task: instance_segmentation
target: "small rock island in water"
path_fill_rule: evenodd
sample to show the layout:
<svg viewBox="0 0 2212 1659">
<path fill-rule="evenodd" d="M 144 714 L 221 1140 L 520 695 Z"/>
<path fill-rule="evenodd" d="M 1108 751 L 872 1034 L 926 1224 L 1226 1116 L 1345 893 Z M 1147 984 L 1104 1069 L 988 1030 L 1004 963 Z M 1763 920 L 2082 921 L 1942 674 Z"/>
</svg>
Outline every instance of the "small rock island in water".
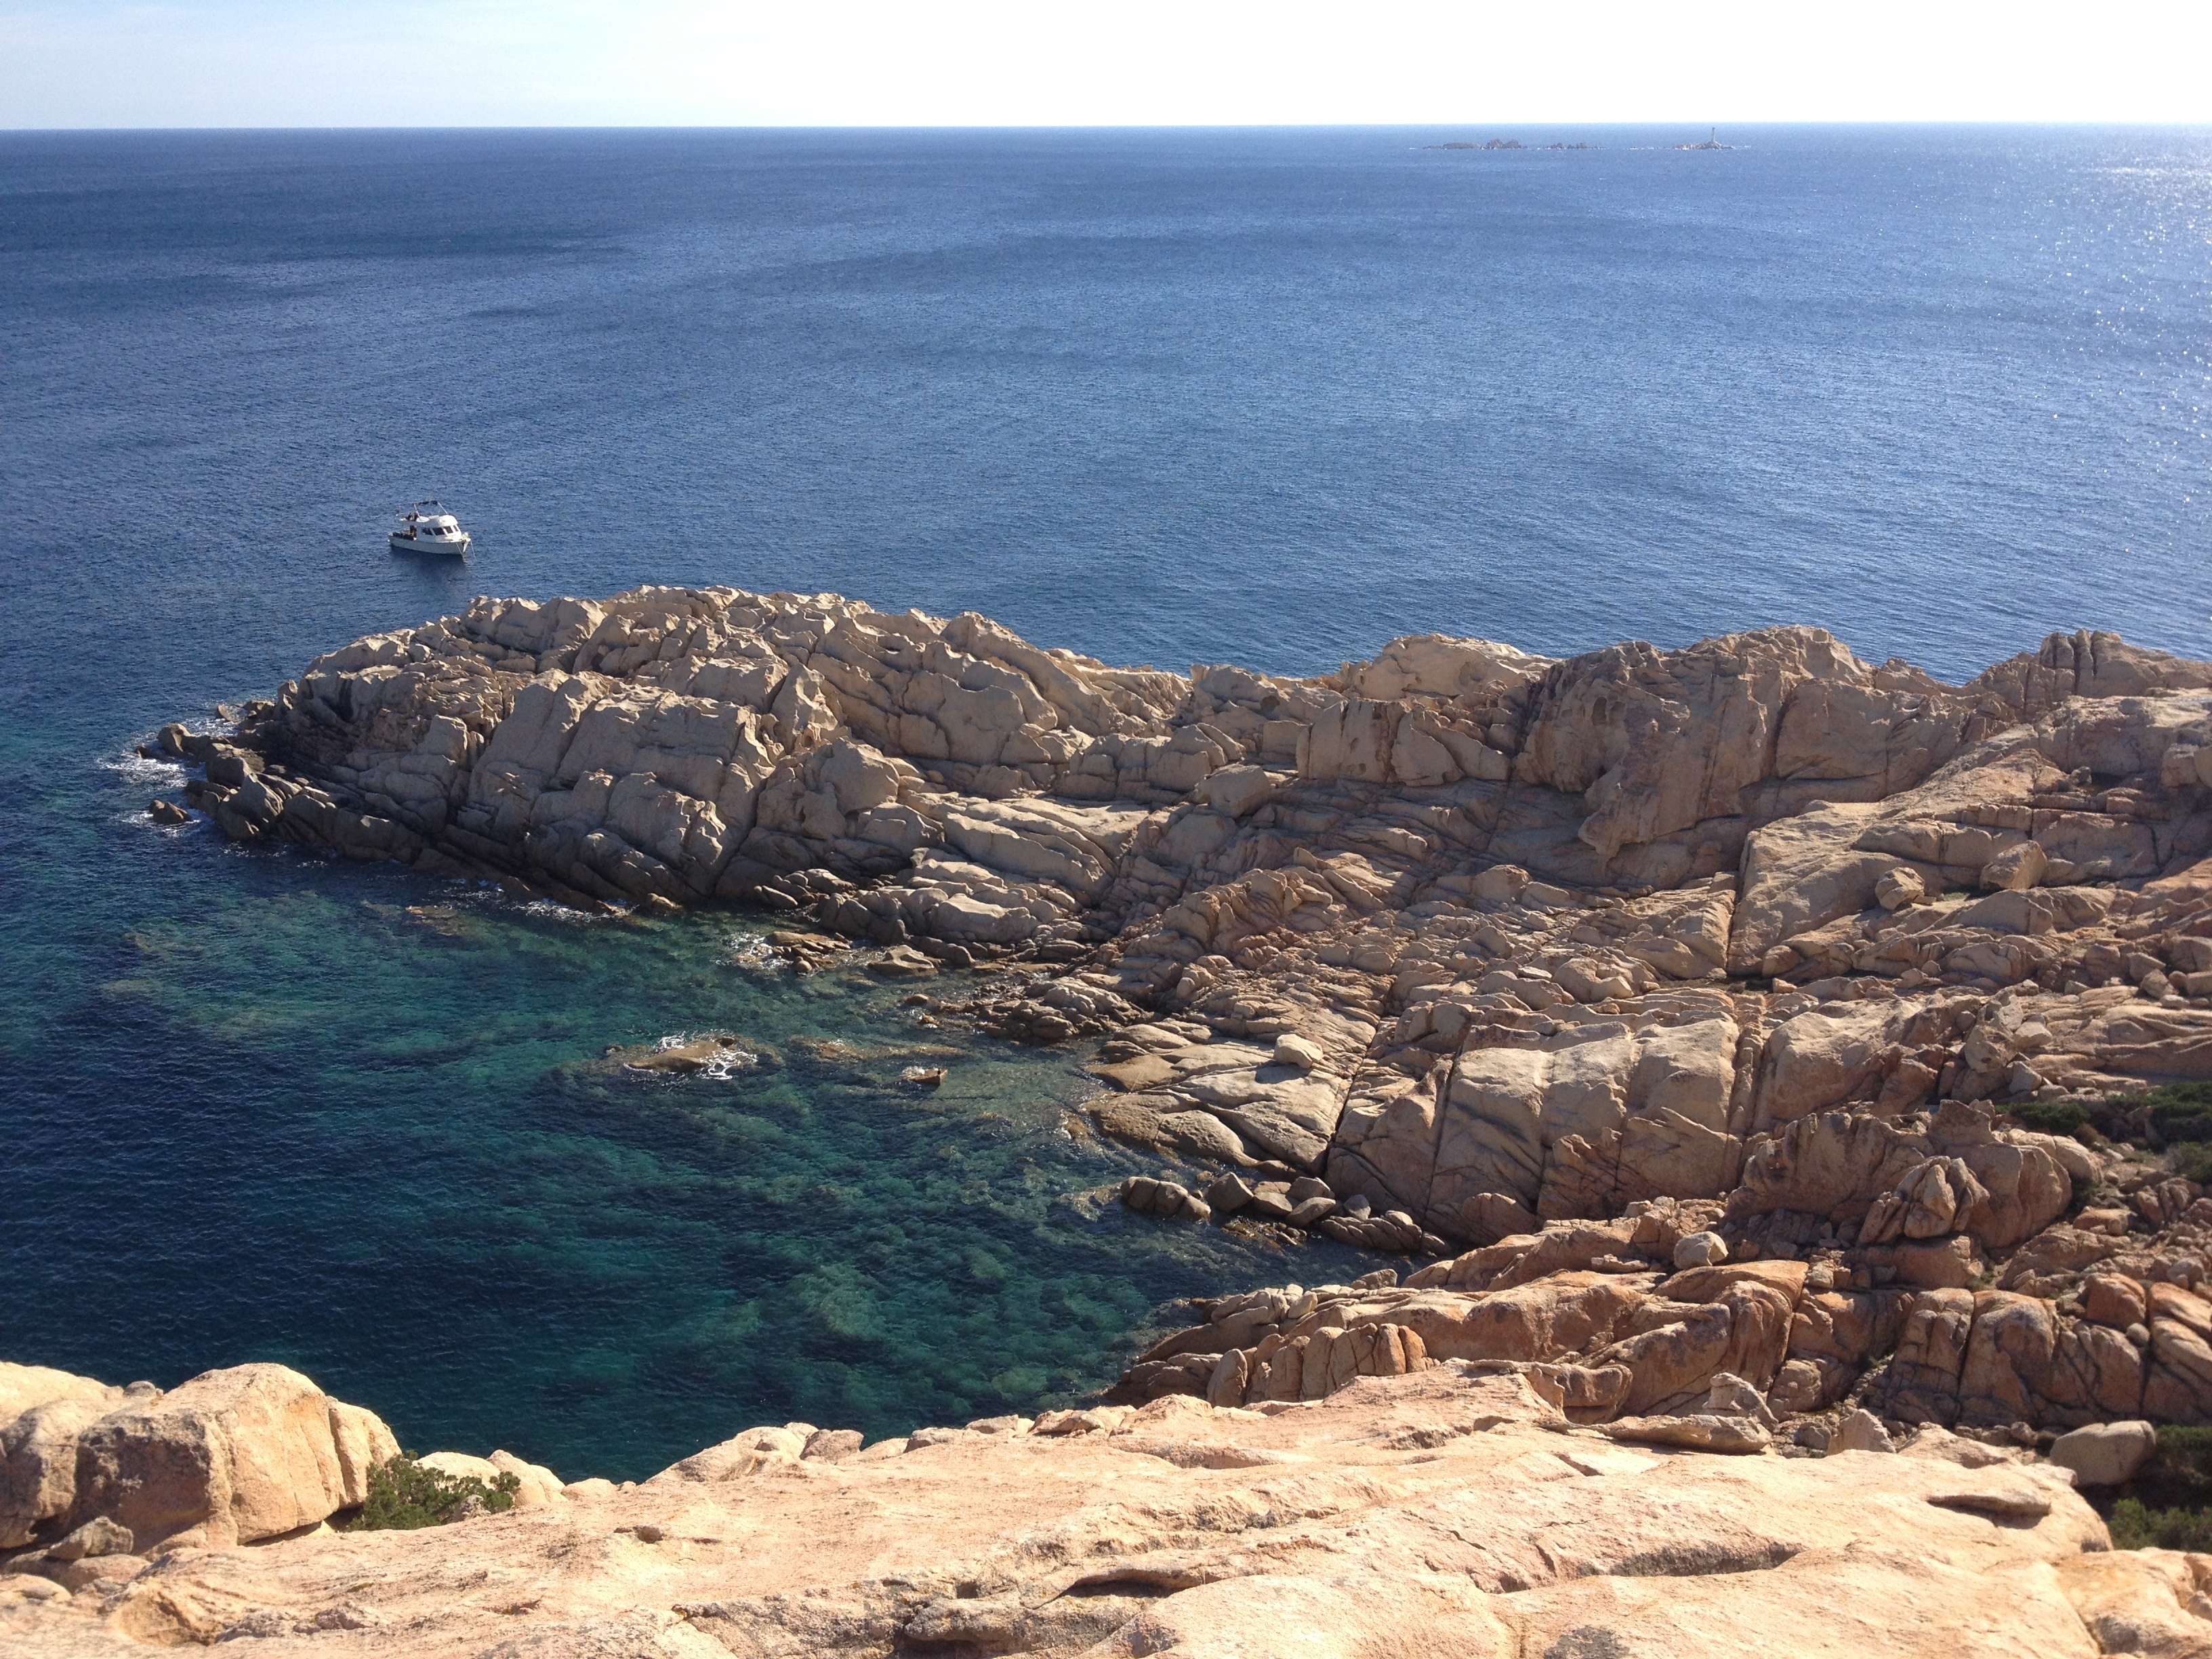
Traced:
<svg viewBox="0 0 2212 1659">
<path fill-rule="evenodd" d="M 1175 1159 L 1121 1194 L 1162 1225 L 1260 1224 L 1402 1256 L 1352 1285 L 1282 1285 L 1200 1302 L 1091 1408 L 928 1428 L 872 1446 L 830 1425 L 751 1426 L 635 1486 L 459 1451 L 405 1461 L 384 1424 L 279 1365 L 239 1365 L 161 1391 L 0 1365 L 0 1635 L 71 1655 L 251 1637 L 255 1654 L 804 1655 L 2172 1654 L 2212 1650 L 2212 1557 L 2119 1544 L 2197 1540 L 2156 1504 L 2204 1501 L 2190 1425 L 2212 1424 L 2212 666 L 2079 633 L 1954 687 L 1801 628 L 1548 660 L 1487 641 L 1420 635 L 1322 678 L 1121 668 L 1029 643 L 980 616 L 888 615 L 836 597 L 648 587 L 609 600 L 497 601 L 326 655 L 220 738 L 166 728 L 162 747 L 204 768 L 187 797 L 228 834 L 500 879 L 584 907 L 764 905 L 799 959 L 860 941 L 920 973 L 994 964 L 957 1011 L 1010 1037 L 1090 1044 L 1098 1128 Z"/>
</svg>

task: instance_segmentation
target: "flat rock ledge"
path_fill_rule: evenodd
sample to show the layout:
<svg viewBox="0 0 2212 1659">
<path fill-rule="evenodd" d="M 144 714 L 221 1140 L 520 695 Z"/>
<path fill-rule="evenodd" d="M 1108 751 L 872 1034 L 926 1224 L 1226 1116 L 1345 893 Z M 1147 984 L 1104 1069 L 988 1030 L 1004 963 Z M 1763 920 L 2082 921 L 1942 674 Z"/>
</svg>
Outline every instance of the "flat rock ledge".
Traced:
<svg viewBox="0 0 2212 1659">
<path fill-rule="evenodd" d="M 0 1556 L 0 1650 L 85 1657 L 241 1640 L 253 1656 L 495 1655 L 557 1659 L 942 1656 L 2017 1656 L 2019 1659 L 2212 1652 L 2212 1558 L 2162 1551 L 2118 1551 L 2063 1470 L 1938 1435 L 1887 1455 L 1777 1456 L 1743 1407 L 1639 1419 L 1609 1433 L 1572 1425 L 1528 1373 L 1432 1360 L 1392 1376 L 1362 1376 L 1310 1403 L 1218 1408 L 1187 1396 L 936 1428 L 864 1448 L 858 1435 L 795 1424 L 750 1429 L 641 1483 L 568 1482 L 507 1453 L 428 1458 L 450 1473 L 517 1473 L 515 1508 L 416 1531 L 335 1531 L 317 1513 L 342 1515 L 356 1456 L 391 1455 L 380 1425 L 277 1365 L 210 1373 L 166 1395 L 0 1365 L 0 1437 L 13 1482 L 29 1423 L 69 1403 L 99 1414 L 76 1431 L 76 1491 L 40 1546 Z"/>
</svg>

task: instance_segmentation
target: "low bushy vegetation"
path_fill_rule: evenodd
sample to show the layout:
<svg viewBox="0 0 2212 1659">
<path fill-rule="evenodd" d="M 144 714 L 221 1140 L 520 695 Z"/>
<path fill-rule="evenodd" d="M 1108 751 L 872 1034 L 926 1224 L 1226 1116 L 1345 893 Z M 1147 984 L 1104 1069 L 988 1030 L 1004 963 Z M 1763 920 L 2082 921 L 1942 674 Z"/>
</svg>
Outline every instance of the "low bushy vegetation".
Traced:
<svg viewBox="0 0 2212 1659">
<path fill-rule="evenodd" d="M 2212 1506 L 2212 1426 L 2167 1425 L 2159 1427 L 2157 1449 L 2131 1486 L 2136 1493 L 2156 1503 Z"/>
<path fill-rule="evenodd" d="M 514 1507 L 520 1478 L 512 1473 L 497 1474 L 489 1483 L 476 1476 L 453 1476 L 419 1463 L 412 1455 L 404 1454 L 372 1469 L 366 1503 L 348 1530 L 409 1529 L 444 1524 L 459 1518 L 474 1498 L 484 1511 L 501 1512 Z"/>
<path fill-rule="evenodd" d="M 2124 1139 L 2130 1118 L 2140 1127 L 2147 1110 L 2152 1145 L 2212 1142 L 2212 1083 L 2191 1082 L 2167 1085 L 2142 1092 L 2107 1097 L 2099 1116 L 2112 1124 L 2106 1132 Z"/>
<path fill-rule="evenodd" d="M 2118 1499 L 2106 1518 L 2113 1546 L 2118 1549 L 2159 1548 L 2194 1552 L 2212 1552 L 2212 1511 L 2177 1507 L 2152 1510 L 2134 1497 Z"/>
<path fill-rule="evenodd" d="M 2158 1449 L 2135 1480 L 2100 1504 L 2116 1548 L 2159 1547 L 2193 1551 L 2212 1551 L 2212 1427 L 2165 1425 L 2158 1430 Z"/>
<path fill-rule="evenodd" d="M 2069 1136 L 2091 1125 L 2090 1115 L 2084 1106 L 2071 1100 L 2024 1102 L 2010 1108 L 2013 1115 L 2029 1129 L 2043 1133 Z"/>
<path fill-rule="evenodd" d="M 2110 1095 L 2087 1104 L 2069 1099 L 2018 1103 L 2007 1109 L 2022 1125 L 2038 1133 L 2068 1135 L 2094 1146 L 2109 1139 L 2166 1154 L 2165 1163 L 2175 1172 L 2201 1183 L 2212 1184 L 2212 1083 L 2191 1081 L 2136 1092 Z"/>
</svg>

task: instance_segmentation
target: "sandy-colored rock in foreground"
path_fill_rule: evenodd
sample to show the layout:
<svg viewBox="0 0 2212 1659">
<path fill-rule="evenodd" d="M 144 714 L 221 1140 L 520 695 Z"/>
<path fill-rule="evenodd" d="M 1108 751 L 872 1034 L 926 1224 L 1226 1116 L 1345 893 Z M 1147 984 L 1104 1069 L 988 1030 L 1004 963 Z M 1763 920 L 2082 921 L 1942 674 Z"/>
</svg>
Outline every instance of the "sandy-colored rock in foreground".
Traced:
<svg viewBox="0 0 2212 1659">
<path fill-rule="evenodd" d="M 128 1401 L 78 1431 L 69 1527 L 103 1516 L 130 1529 L 142 1547 L 179 1539 L 210 1545 L 255 1540 L 309 1526 L 366 1498 L 368 1470 L 398 1449 L 389 1430 L 370 1413 L 325 1396 L 308 1378 L 282 1366 L 264 1363 L 208 1372 L 143 1403 Z"/>
<path fill-rule="evenodd" d="M 127 1400 L 124 1389 L 51 1368 L 0 1363 L 0 1550 L 27 1544 L 39 1527 L 68 1513 L 75 1498 L 76 1435 Z M 141 1386 L 143 1398 L 155 1395 L 149 1384 Z"/>
<path fill-rule="evenodd" d="M 2049 1659 L 2133 1650 L 2111 1643 L 2125 1628 L 2201 1644 L 2212 1632 L 2191 1605 L 2200 1557 L 2112 1558 L 2101 1522 L 2057 1473 L 1916 1457 L 1733 1455 L 1620 1445 L 1565 1423 L 1523 1378 L 1445 1364 L 1402 1376 L 1363 1378 L 1324 1401 L 1267 1415 L 1177 1398 L 1032 1433 L 1019 1421 L 916 1440 L 892 1455 L 740 1460 L 719 1479 L 675 1479 L 411 1533 L 315 1534 L 251 1548 L 172 1549 L 132 1576 L 60 1597 L 0 1589 L 0 1645 L 27 1654 L 94 1656 L 246 1638 L 254 1656 L 750 1656 L 939 1654 L 1114 1656 L 1395 1655 L 1405 1659 L 1519 1659 L 1520 1655 L 1852 1656 L 2002 1655 Z"/>
</svg>

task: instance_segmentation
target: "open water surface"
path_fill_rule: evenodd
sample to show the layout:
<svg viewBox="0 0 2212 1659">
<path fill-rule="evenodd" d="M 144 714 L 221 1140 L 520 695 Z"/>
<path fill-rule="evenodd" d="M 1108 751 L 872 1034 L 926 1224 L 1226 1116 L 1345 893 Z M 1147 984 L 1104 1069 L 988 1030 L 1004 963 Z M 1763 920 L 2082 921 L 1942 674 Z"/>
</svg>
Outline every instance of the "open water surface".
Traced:
<svg viewBox="0 0 2212 1659">
<path fill-rule="evenodd" d="M 160 723 L 269 689 L 325 647 L 497 592 L 607 592 L 645 580 L 853 592 L 886 607 L 986 611 L 1036 639 L 1117 659 L 1317 670 L 1408 630 L 1482 634 L 1549 653 L 1800 620 L 1954 677 L 2076 625 L 2212 655 L 2212 133 L 2166 130 L 1747 129 L 1720 154 L 1664 149 L 1690 133 L 1576 130 L 1595 151 L 1427 150 L 1461 132 L 0 134 L 0 1356 L 169 1384 L 207 1365 L 277 1358 L 384 1413 L 414 1448 L 510 1446 L 569 1474 L 641 1474 L 746 1424 L 796 1417 L 886 1432 L 1059 1399 L 1103 1382 L 1169 1297 L 1353 1267 L 1342 1255 L 1271 1260 L 1214 1231 L 1164 1227 L 1073 1201 L 1138 1161 L 1060 1132 L 1083 1086 L 1072 1060 L 922 1030 L 872 981 L 762 969 L 736 915 L 589 925 L 475 889 L 153 829 L 142 808 L 176 777 L 130 753 Z M 731 1079 L 638 1085 L 592 1067 L 607 1044 L 735 1030 L 764 1057 Z M 465 569 L 414 564 L 382 550 L 392 510 L 439 495 L 480 538 Z M 939 1095 L 902 1090 L 896 1071 L 934 1042 L 957 1049 Z"/>
</svg>

